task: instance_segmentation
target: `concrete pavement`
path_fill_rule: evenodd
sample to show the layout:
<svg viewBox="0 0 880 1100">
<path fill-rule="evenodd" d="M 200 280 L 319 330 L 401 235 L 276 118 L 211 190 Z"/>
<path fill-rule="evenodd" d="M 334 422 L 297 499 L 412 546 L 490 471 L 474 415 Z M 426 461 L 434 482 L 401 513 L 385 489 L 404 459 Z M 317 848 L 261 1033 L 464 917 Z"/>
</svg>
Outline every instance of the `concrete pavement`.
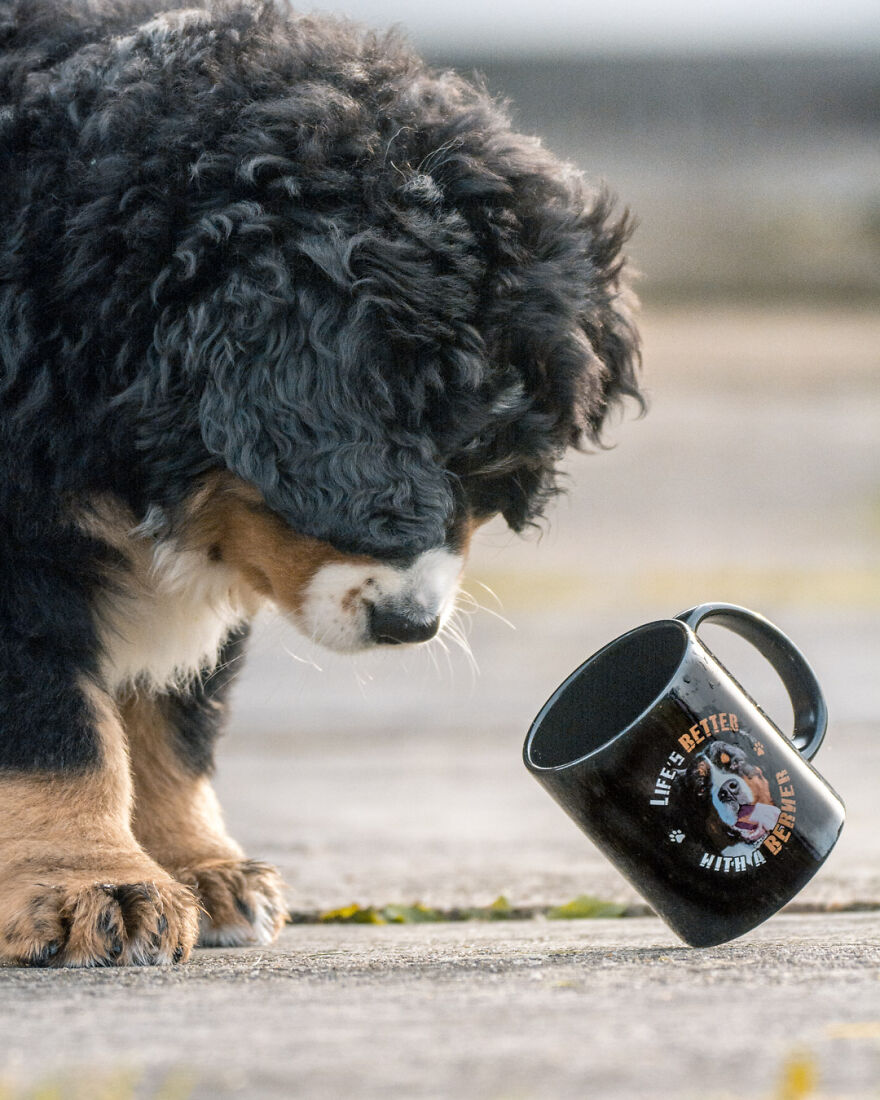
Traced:
<svg viewBox="0 0 880 1100">
<path fill-rule="evenodd" d="M 864 914 L 778 918 L 733 944 L 707 950 L 686 949 L 654 918 L 568 922 L 539 921 L 402 926 L 293 926 L 273 948 L 200 951 L 186 968 L 132 971 L 0 971 L 3 1045 L 7 1078 L 68 1082 L 62 1096 L 128 1096 L 124 1081 L 139 1079 L 138 1096 L 316 1098 L 486 1098 L 490 1100 L 674 1097 L 684 1100 L 819 1097 L 877 1098 L 880 1081 L 880 917 Z"/>
</svg>

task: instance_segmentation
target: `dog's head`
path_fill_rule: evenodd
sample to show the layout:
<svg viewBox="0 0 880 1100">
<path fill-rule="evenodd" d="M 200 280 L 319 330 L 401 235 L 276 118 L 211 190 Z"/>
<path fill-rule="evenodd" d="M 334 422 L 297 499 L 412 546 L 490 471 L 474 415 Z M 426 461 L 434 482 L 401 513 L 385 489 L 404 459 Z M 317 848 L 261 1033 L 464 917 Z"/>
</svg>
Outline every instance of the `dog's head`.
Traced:
<svg viewBox="0 0 880 1100">
<path fill-rule="evenodd" d="M 746 752 L 738 746 L 714 740 L 689 766 L 685 777 L 690 798 L 696 803 L 706 834 L 720 850 L 734 843 L 742 842 L 753 845 L 763 841 L 779 813 L 773 805 L 768 782 L 760 767 L 750 761 Z"/>
<path fill-rule="evenodd" d="M 428 637 L 446 614 L 472 528 L 499 513 L 516 532 L 535 521 L 556 489 L 557 464 L 566 448 L 597 442 L 608 411 L 624 395 L 638 396 L 635 372 L 638 351 L 620 253 L 630 228 L 604 193 L 592 191 L 575 171 L 511 128 L 507 114 L 483 92 L 452 74 L 431 72 L 395 38 L 377 39 L 341 23 L 283 15 L 272 7 L 227 5 L 169 30 L 129 37 L 118 71 L 156 49 L 168 51 L 163 81 L 190 55 L 200 59 L 186 75 L 192 101 L 155 154 L 183 190 L 168 260 L 150 283 L 154 312 L 147 376 L 129 390 L 142 404 L 137 441 L 148 468 L 148 499 L 164 500 L 182 483 L 189 492 L 223 470 L 225 508 L 234 500 L 237 519 L 227 534 L 212 520 L 211 552 L 245 567 L 313 632 L 338 648 Z M 288 596 L 280 574 L 298 575 L 293 553 L 312 562 L 305 593 Z M 330 613 L 338 627 L 326 632 L 318 621 Z"/>
</svg>

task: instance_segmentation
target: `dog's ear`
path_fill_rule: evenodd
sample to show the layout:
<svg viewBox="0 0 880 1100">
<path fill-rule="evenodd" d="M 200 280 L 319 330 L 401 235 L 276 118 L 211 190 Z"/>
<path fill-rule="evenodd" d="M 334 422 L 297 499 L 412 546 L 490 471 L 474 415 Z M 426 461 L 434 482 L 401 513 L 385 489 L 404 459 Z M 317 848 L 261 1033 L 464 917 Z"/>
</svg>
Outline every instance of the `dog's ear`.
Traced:
<svg viewBox="0 0 880 1100">
<path fill-rule="evenodd" d="M 596 443 L 601 442 L 601 431 L 610 410 L 625 397 L 632 398 L 643 412 L 646 403 L 639 387 L 638 372 L 641 363 L 640 340 L 634 317 L 637 300 L 631 288 L 632 273 L 623 250 L 636 225 L 626 209 L 619 215 L 615 212 L 613 198 L 603 189 L 589 199 L 583 198 L 584 210 L 579 219 L 579 225 L 587 245 L 586 257 L 592 272 L 592 285 L 580 317 L 580 326 L 600 367 L 585 358 L 581 372 L 590 380 L 583 389 L 583 399 L 577 405 L 576 427 L 581 433 L 581 438 Z"/>
<path fill-rule="evenodd" d="M 240 274 L 166 324 L 156 338 L 156 352 L 166 361 L 178 358 L 188 393 L 197 401 L 198 427 L 206 450 L 241 478 L 259 488 L 267 504 L 299 532 L 332 542 L 340 548 L 377 554 L 417 552 L 442 543 L 452 509 L 452 493 L 446 476 L 434 459 L 429 440 L 409 424 L 388 384 L 388 365 L 378 363 L 383 347 L 370 330 L 368 318 L 353 315 L 329 288 L 293 287 L 283 298 Z"/>
<path fill-rule="evenodd" d="M 703 800 L 709 795 L 711 779 L 711 767 L 706 757 L 701 757 L 693 762 L 687 773 L 687 785 L 693 797 Z"/>
<path fill-rule="evenodd" d="M 528 326 L 536 362 L 545 366 L 544 388 L 549 394 L 549 406 L 561 416 L 569 434 L 565 443 L 577 447 L 601 443 L 602 429 L 611 410 L 627 395 L 645 408 L 637 377 L 640 360 L 640 341 L 633 317 L 636 300 L 631 289 L 623 249 L 634 227 L 627 212 L 616 216 L 612 200 L 605 191 L 592 195 L 576 179 L 571 185 L 568 216 L 556 209 L 542 211 L 545 231 L 537 237 L 534 287 L 531 295 L 541 311 L 530 319 L 528 308 L 519 322 Z"/>
<path fill-rule="evenodd" d="M 756 801 L 772 804 L 772 798 L 769 783 L 760 767 L 755 765 L 750 765 L 747 774 L 748 783 L 756 797 Z"/>
<path fill-rule="evenodd" d="M 635 304 L 624 248 L 634 226 L 627 212 L 618 214 L 607 191 L 592 192 L 577 172 L 566 170 L 539 150 L 529 149 L 523 155 L 531 159 L 528 174 L 509 199 L 508 218 L 489 220 L 488 243 L 493 256 L 492 291 L 487 315 L 497 342 L 492 350 L 500 361 L 513 364 L 523 379 L 524 390 L 543 417 L 542 433 L 551 435 L 557 447 L 602 444 L 602 429 L 611 410 L 627 395 L 644 408 L 637 375 L 640 362 L 639 337 L 633 318 Z"/>
<path fill-rule="evenodd" d="M 591 354 L 586 354 L 581 358 L 580 385 L 576 390 L 573 446 L 581 447 L 590 443 L 601 444 L 603 428 L 610 412 L 615 408 L 623 397 L 632 397 L 642 413 L 645 408 L 645 401 L 636 380 L 636 369 L 640 361 L 640 341 L 633 320 L 630 295 L 623 290 L 613 302 L 608 305 L 599 324 L 589 322 L 584 324 Z"/>
</svg>

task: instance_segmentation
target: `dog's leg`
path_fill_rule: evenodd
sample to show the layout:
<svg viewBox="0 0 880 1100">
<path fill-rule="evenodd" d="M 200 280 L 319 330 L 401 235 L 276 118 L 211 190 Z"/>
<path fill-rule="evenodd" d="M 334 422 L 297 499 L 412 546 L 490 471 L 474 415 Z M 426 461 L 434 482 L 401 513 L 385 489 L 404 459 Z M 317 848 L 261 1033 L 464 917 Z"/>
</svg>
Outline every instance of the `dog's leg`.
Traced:
<svg viewBox="0 0 880 1100">
<path fill-rule="evenodd" d="M 131 696 L 121 706 L 128 734 L 135 785 L 134 831 L 142 845 L 176 879 L 193 887 L 202 905 L 199 944 L 205 946 L 271 943 L 285 922 L 286 913 L 280 876 L 271 866 L 245 858 L 240 846 L 226 834 L 219 803 L 208 778 L 213 766 L 213 745 L 223 716 L 229 669 L 240 656 L 242 639 L 234 637 L 223 649 L 217 671 L 189 690 L 153 696 L 142 693 Z"/>
<path fill-rule="evenodd" d="M 169 963 L 186 959 L 197 937 L 198 911 L 193 893 L 166 873 L 137 843 L 130 827 L 131 781 L 122 725 L 113 702 L 89 680 L 81 679 L 78 689 L 55 699 L 49 689 L 57 685 L 47 676 L 41 719 L 51 714 L 58 728 L 38 731 L 40 744 L 17 742 L 16 729 L 32 727 L 37 716 L 29 711 L 23 716 L 9 710 L 0 715 L 4 766 L 0 772 L 0 960 L 25 965 L 84 966 Z M 23 683 L 7 700 L 34 700 Z M 14 686 L 14 672 L 9 672 L 4 686 Z"/>
</svg>

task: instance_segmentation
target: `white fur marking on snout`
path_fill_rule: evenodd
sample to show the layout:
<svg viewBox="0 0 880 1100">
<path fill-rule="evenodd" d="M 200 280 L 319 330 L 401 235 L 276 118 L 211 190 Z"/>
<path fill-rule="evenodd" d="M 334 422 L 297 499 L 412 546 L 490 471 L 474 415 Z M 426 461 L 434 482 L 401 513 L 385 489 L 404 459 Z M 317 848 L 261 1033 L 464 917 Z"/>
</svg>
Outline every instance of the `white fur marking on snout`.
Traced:
<svg viewBox="0 0 880 1100">
<path fill-rule="evenodd" d="M 736 824 L 738 817 L 739 807 L 750 803 L 752 799 L 752 792 L 741 776 L 735 774 L 719 768 L 710 761 L 712 802 L 719 816 L 724 823 L 732 826 Z M 735 782 L 737 802 L 736 807 L 720 798 L 720 792 L 725 783 Z"/>
<path fill-rule="evenodd" d="M 444 549 L 435 549 L 421 554 L 408 568 L 398 568 L 379 563 L 357 564 L 329 564 L 320 569 L 307 587 L 301 608 L 294 616 L 294 620 L 309 637 L 328 648 L 339 651 L 356 651 L 375 645 L 369 631 L 369 618 L 371 605 L 392 609 L 397 605 L 427 623 L 439 618 L 441 629 L 451 613 L 463 564 L 462 557 Z"/>
</svg>

